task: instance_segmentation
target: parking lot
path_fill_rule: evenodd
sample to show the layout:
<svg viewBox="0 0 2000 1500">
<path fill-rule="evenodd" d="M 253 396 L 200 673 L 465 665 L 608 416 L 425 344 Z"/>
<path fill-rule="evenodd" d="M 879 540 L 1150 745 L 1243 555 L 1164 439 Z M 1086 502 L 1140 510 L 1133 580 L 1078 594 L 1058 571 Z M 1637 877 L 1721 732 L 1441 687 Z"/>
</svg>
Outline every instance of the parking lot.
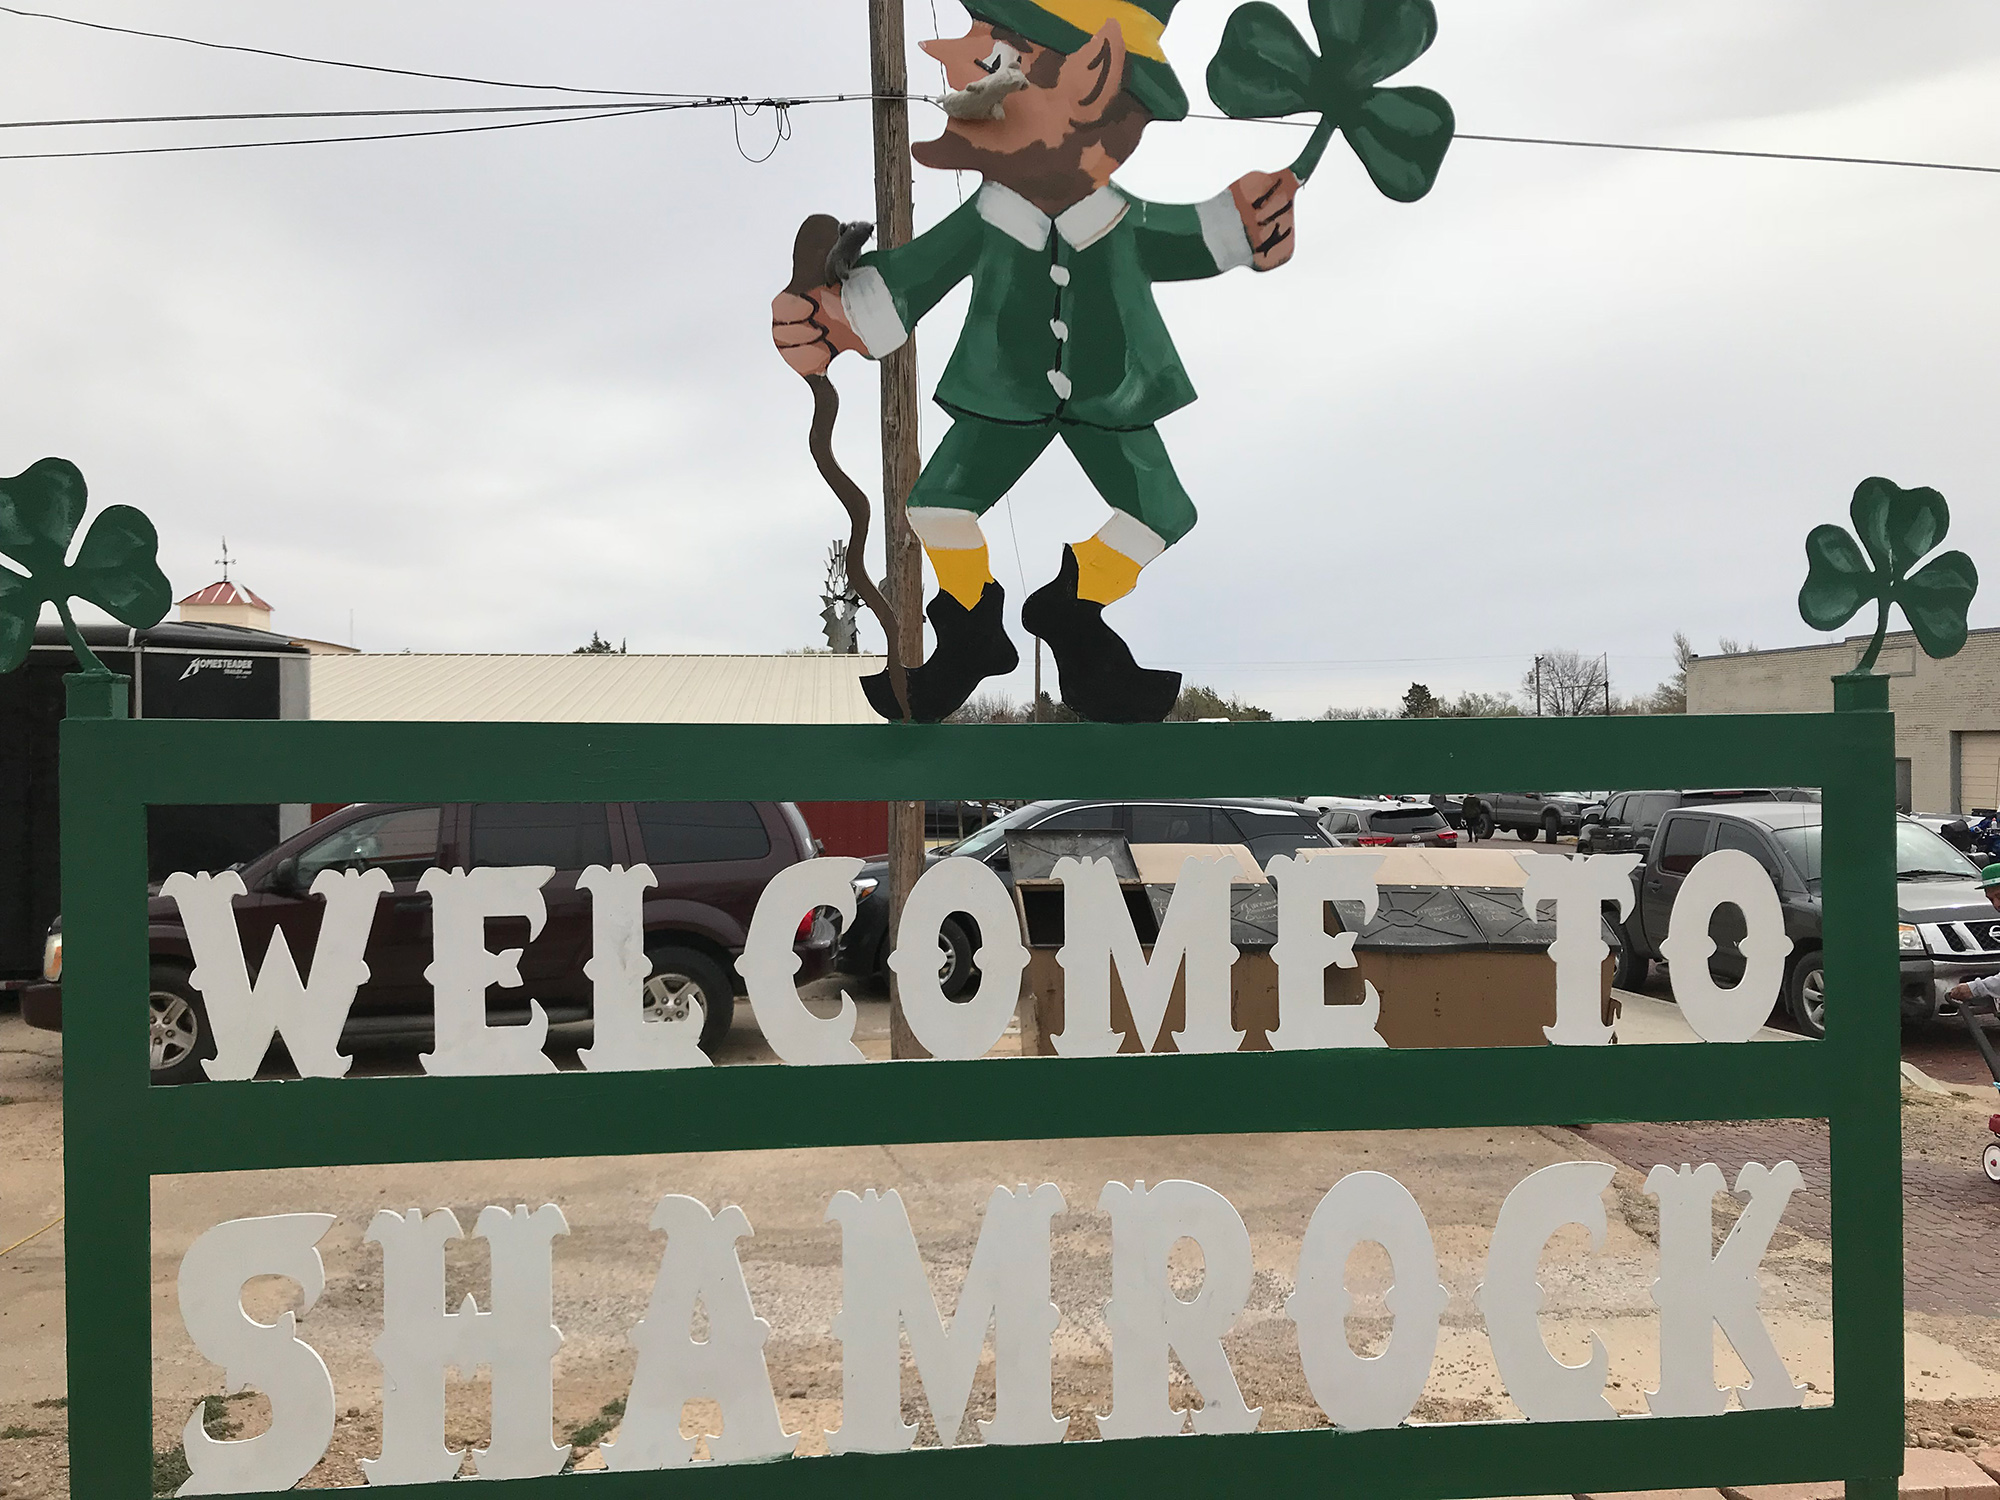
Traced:
<svg viewBox="0 0 2000 1500">
<path fill-rule="evenodd" d="M 874 1148 L 823 1152 L 338 1169 L 167 1181 L 155 1188 L 156 1445 L 169 1454 L 192 1403 L 221 1393 L 220 1375 L 185 1344 L 171 1290 L 179 1255 L 202 1228 L 243 1213 L 314 1209 L 340 1215 L 324 1246 L 330 1289 L 301 1324 L 334 1371 L 341 1413 L 332 1451 L 309 1483 L 350 1485 L 379 1437 L 378 1372 L 367 1347 L 379 1325 L 379 1254 L 360 1237 L 376 1208 L 451 1205 L 467 1225 L 486 1202 L 558 1202 L 572 1229 L 557 1245 L 557 1320 L 567 1337 L 557 1365 L 557 1423 L 588 1467 L 633 1370 L 625 1332 L 644 1308 L 660 1245 L 644 1226 L 650 1205 L 663 1191 L 743 1204 L 756 1231 L 742 1255 L 757 1310 L 774 1324 L 768 1355 L 786 1429 L 806 1432 L 805 1451 L 823 1451 L 819 1433 L 838 1424 L 839 1353 L 829 1323 L 839 1303 L 838 1230 L 823 1220 L 826 1201 L 837 1188 L 900 1187 L 944 1308 L 949 1308 L 978 1231 L 978 1213 L 994 1182 L 1056 1181 L 1071 1206 L 1056 1222 L 1056 1297 L 1065 1319 L 1056 1347 L 1056 1407 L 1085 1438 L 1108 1401 L 1106 1220 L 1093 1209 L 1104 1180 L 1185 1176 L 1222 1190 L 1242 1210 L 1256 1250 L 1257 1287 L 1228 1344 L 1249 1402 L 1264 1405 L 1266 1429 L 1319 1424 L 1281 1313 L 1299 1237 L 1319 1191 L 1358 1167 L 1391 1172 L 1410 1187 L 1431 1219 L 1452 1304 L 1420 1420 L 1484 1419 L 1512 1414 L 1471 1299 L 1500 1194 L 1527 1172 L 1560 1159 L 1614 1161 L 1612 1237 L 1598 1255 L 1559 1238 L 1547 1262 L 1552 1348 L 1574 1360 L 1591 1328 L 1611 1347 L 1614 1405 L 1640 1411 L 1657 1355 L 1649 1287 L 1656 1219 L 1640 1184 L 1654 1162 L 1796 1160 L 1807 1178 L 1764 1265 L 1764 1306 L 1782 1351 L 1815 1402 L 1831 1393 L 1826 1131 L 1808 1121 L 1273 1137 Z M 1905 1087 L 1906 1315 L 1910 1441 L 1968 1450 L 2000 1440 L 2000 1299 L 1980 1270 L 1978 1248 L 2000 1229 L 2000 1196 L 1977 1166 L 1989 1103 L 1981 1096 Z M 0 1257 L 0 1428 L 0 1485 L 11 1498 L 65 1494 L 63 1385 L 61 1225 Z M 26 1029 L 11 1011 L 0 1013 L 0 1107 L 10 1151 L 0 1165 L 0 1246 L 15 1243 L 61 1213 L 60 1038 Z M 1663 976 L 1628 1001 L 1622 1040 L 1634 1046 L 1688 1040 Z M 827 1009 L 844 985 L 859 1001 L 858 1045 L 873 1059 L 888 1056 L 887 994 L 874 981 L 845 979 L 813 987 Z M 1357 1337 L 1384 1338 L 1386 1267 L 1368 1247 L 1353 1262 Z M 484 1441 L 484 1382 L 453 1381 L 448 1408 L 452 1447 Z M 717 1061 L 742 1066 L 775 1061 L 745 1005 Z M 451 1296 L 485 1291 L 481 1256 L 464 1244 L 450 1255 Z M 1945 1075 L 1964 1059 L 1946 1034 L 1914 1033 L 1909 1048 Z M 217 1405 L 218 1419 L 253 1433 L 264 1409 L 258 1398 Z M 372 1052 L 358 1061 L 367 1073 L 413 1072 L 413 1052 Z M 914 1374 L 905 1377 L 905 1414 L 935 1440 Z M 991 1412 L 990 1355 L 975 1388 L 972 1413 Z M 1179 1271 L 1184 1296 L 1200 1274 L 1192 1263 Z"/>
</svg>

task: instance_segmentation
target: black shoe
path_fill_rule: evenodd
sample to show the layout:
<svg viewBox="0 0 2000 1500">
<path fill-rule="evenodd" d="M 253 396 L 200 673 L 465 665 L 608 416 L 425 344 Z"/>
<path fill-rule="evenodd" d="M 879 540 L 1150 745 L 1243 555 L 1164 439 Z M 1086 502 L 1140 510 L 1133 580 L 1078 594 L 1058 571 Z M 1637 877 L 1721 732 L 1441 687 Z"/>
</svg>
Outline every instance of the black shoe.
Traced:
<svg viewBox="0 0 2000 1500">
<path fill-rule="evenodd" d="M 1102 620 L 1103 605 L 1078 596 L 1079 567 L 1072 549 L 1066 546 L 1058 578 L 1029 596 L 1022 609 L 1022 625 L 1049 645 L 1056 659 L 1063 701 L 1087 720 L 1105 723 L 1147 723 L 1164 721 L 1179 697 L 1182 679 L 1179 673 L 1139 667 L 1125 642 Z"/>
<path fill-rule="evenodd" d="M 969 611 L 948 593 L 940 592 L 926 609 L 937 639 L 928 660 L 905 671 L 912 719 L 934 724 L 959 709 L 986 678 L 1011 672 L 1019 665 L 1018 653 L 1006 634 L 1004 623 L 1004 593 L 997 581 L 988 581 L 976 606 Z M 895 722 L 903 718 L 887 671 L 862 678 L 862 688 L 871 706 L 885 719 Z"/>
</svg>

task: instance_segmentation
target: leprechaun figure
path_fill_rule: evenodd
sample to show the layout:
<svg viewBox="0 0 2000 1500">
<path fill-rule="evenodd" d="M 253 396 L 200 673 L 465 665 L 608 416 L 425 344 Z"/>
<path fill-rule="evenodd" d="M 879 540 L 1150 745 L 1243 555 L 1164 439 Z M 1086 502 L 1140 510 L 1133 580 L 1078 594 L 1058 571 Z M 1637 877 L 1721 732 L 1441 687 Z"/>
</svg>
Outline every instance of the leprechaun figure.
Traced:
<svg viewBox="0 0 2000 1500">
<path fill-rule="evenodd" d="M 1179 695 L 1179 674 L 1141 668 L 1102 611 L 1134 590 L 1143 568 L 1189 532 L 1197 517 L 1155 424 L 1196 398 L 1151 291 L 1155 282 L 1204 279 L 1241 266 L 1270 271 L 1293 255 L 1293 174 L 1252 173 L 1201 205 L 1148 204 L 1112 184 L 1151 121 L 1184 119 L 1189 103 L 1161 47 L 1175 0 L 973 0 L 967 36 L 925 44 L 950 81 L 945 134 L 912 150 L 923 166 L 980 173 L 982 189 L 942 223 L 905 245 L 862 256 L 844 282 L 773 302 L 774 341 L 796 371 L 818 375 L 844 349 L 881 359 L 962 279 L 973 283 L 962 334 L 935 394 L 954 421 L 907 499 L 909 517 L 941 587 L 926 611 L 936 635 L 930 658 L 907 673 L 912 716 L 935 722 L 961 706 L 983 680 L 1018 666 L 979 518 L 1006 494 L 1053 441 L 1063 441 L 1112 511 L 1096 534 L 1065 548 L 1058 576 L 1024 601 L 1021 624 L 1051 647 L 1065 703 L 1096 722 L 1162 721 Z M 887 719 L 901 718 L 886 673 L 863 680 L 871 704 Z"/>
</svg>

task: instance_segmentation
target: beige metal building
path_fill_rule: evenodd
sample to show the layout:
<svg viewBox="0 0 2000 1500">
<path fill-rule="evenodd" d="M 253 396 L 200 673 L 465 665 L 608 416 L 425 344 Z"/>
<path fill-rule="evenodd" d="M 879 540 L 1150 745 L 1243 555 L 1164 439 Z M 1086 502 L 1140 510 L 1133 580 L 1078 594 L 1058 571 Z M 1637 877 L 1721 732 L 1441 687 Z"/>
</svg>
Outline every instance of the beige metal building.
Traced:
<svg viewBox="0 0 2000 1500">
<path fill-rule="evenodd" d="M 1899 801 L 1905 811 L 1962 813 L 2000 807 L 2000 627 L 1972 631 L 1961 653 L 1941 662 L 1925 656 L 1907 631 L 1889 634 L 1876 668 L 1889 677 L 1891 706 L 1896 716 L 1896 746 Z M 1831 678 L 1854 668 L 1870 637 L 1856 636 L 1837 643 L 1694 659 L 1688 671 L 1688 712 L 1705 714 L 1826 711 L 1832 708 Z"/>
<path fill-rule="evenodd" d="M 312 656 L 312 717 L 317 720 L 538 722 L 840 724 L 881 722 L 861 692 L 860 678 L 883 669 L 883 657 L 858 655 L 365 654 Z"/>
</svg>

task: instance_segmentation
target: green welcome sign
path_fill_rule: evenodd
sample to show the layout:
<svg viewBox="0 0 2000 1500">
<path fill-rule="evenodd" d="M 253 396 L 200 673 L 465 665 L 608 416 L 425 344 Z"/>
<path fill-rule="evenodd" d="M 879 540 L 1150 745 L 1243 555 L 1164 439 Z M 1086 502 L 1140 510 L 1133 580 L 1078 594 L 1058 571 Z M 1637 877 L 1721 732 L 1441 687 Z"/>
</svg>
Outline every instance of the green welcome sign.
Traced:
<svg viewBox="0 0 2000 1500">
<path fill-rule="evenodd" d="M 1777 1118 L 1831 1122 L 1835 1401 L 1810 1408 L 1761 1333 L 1754 1267 L 1801 1174 L 1789 1163 L 1754 1164 L 1729 1183 L 1711 1166 L 1660 1166 L 1662 1368 L 1650 1415 L 1608 1418 L 1601 1370 L 1556 1361 L 1535 1326 L 1534 1265 L 1561 1222 L 1589 1223 L 1610 1168 L 1584 1162 L 1508 1184 L 1480 1299 L 1487 1333 L 1524 1420 L 1416 1426 L 1407 1417 L 1432 1363 L 1440 1293 L 1424 1217 L 1394 1179 L 1364 1172 L 1324 1185 L 1286 1312 L 1328 1428 L 1264 1432 L 1216 1338 L 1248 1269 L 1234 1208 L 1198 1183 L 1111 1184 L 1113 1366 L 1098 1442 L 1068 1440 L 1048 1398 L 1047 1235 L 1055 1188 L 996 1183 L 956 1313 L 933 1303 L 896 1193 L 838 1192 L 827 1205 L 842 1235 L 842 1423 L 823 1458 L 800 1458 L 775 1408 L 734 1243 L 752 1228 L 732 1205 L 668 1193 L 651 1221 L 668 1236 L 622 1429 L 600 1474 L 568 1475 L 550 1421 L 549 1267 L 561 1254 L 562 1208 L 378 1214 L 369 1227 L 391 1288 L 436 1287 L 422 1316 L 383 1293 L 383 1442 L 353 1482 L 446 1483 L 460 1464 L 442 1445 L 442 1365 L 471 1360 L 492 1368 L 493 1438 L 478 1467 L 509 1494 L 966 1496 L 1305 1493 L 1411 1500 L 1844 1479 L 1855 1496 L 1893 1494 L 1902 1450 L 1898 1023 L 1894 1006 L 1840 1006 L 1823 1041 L 1786 1046 L 1593 1044 L 1402 1051 L 1316 1029 L 1308 1006 L 1294 1048 L 1239 1052 L 1197 995 L 1215 950 L 1187 940 L 1188 1023 L 1179 1055 L 1102 1056 L 1079 1005 L 1074 1056 L 979 1058 L 985 1015 L 927 1019 L 947 1061 L 843 1062 L 838 1017 L 807 1016 L 753 934 L 742 964 L 761 1023 L 790 1065 L 715 1068 L 666 1039 L 637 1067 L 559 1073 L 493 1052 L 469 1074 L 258 1082 L 218 1058 L 211 1082 L 154 1088 L 147 1057 L 146 808 L 158 805 L 257 802 L 1156 797 L 1246 794 L 1321 781 L 1331 765 L 1352 785 L 1446 784 L 1476 764 L 1493 785 L 1805 784 L 1823 787 L 1827 982 L 1847 994 L 1895 992 L 1892 723 L 1884 711 L 1779 717 L 1201 725 L 823 728 L 178 722 L 72 718 L 63 728 L 68 1299 L 74 1494 L 142 1497 L 150 1486 L 153 1429 L 151 1196 L 160 1177 L 324 1166 L 753 1151 L 870 1144 Z M 338 1393 L 311 1343 L 326 1214 L 277 1213 L 213 1226 L 180 1263 L 180 1314 L 198 1348 L 273 1406 L 269 1431 L 232 1443 L 188 1426 L 189 1494 L 285 1489 L 324 1452 Z M 906 1331 L 943 1432 L 984 1345 L 992 1311 L 998 1403 L 981 1441 L 914 1450 L 897 1393 L 899 1330 Z M 1341 1332 L 1347 1250 L 1380 1241 L 1396 1264 L 1395 1333 L 1379 1360 L 1359 1360 Z M 468 1226 L 492 1247 L 493 1301 L 452 1314 L 442 1305 L 442 1243 Z M 1205 1306 L 1162 1294 L 1166 1247 L 1184 1233 L 1203 1244 L 1212 1296 Z M 304 1314 L 261 1326 L 240 1310 L 244 1280 L 283 1275 L 307 1289 Z M 847 862 L 815 861 L 766 907 L 786 943 L 798 913 Z M 472 873 L 436 872 L 440 962 L 463 928 Z M 677 1416 L 690 1392 L 723 1402 L 724 1431 L 696 1463 Z M 269 963 L 241 1023 L 286 1035 L 313 1019 L 281 1006 Z M 1163 1400 L 1170 1347 L 1203 1391 L 1191 1434 Z M 1736 1346 L 1754 1378 L 1734 1402 L 1714 1377 L 1711 1324 Z M 1709 1200 L 1731 1189 L 1746 1203 L 1736 1235 L 1712 1251 Z M 227 933 L 196 953 L 212 997 L 232 994 Z M 621 991 L 617 948 L 599 945 L 599 1012 Z M 1203 879 L 1195 869 L 1175 889 L 1195 933 Z M 1094 921 L 1079 878 L 1071 941 Z M 697 1290 L 708 1312 L 707 1341 L 688 1335 Z M 336 888 L 319 942 L 338 946 Z M 615 913 L 617 871 L 593 892 Z M 1305 941 L 1290 961 L 1325 971 Z M 456 980 L 436 973 L 441 1013 Z M 940 887 L 932 903 L 982 897 Z M 987 936 L 1002 973 L 1008 939 Z"/>
</svg>

